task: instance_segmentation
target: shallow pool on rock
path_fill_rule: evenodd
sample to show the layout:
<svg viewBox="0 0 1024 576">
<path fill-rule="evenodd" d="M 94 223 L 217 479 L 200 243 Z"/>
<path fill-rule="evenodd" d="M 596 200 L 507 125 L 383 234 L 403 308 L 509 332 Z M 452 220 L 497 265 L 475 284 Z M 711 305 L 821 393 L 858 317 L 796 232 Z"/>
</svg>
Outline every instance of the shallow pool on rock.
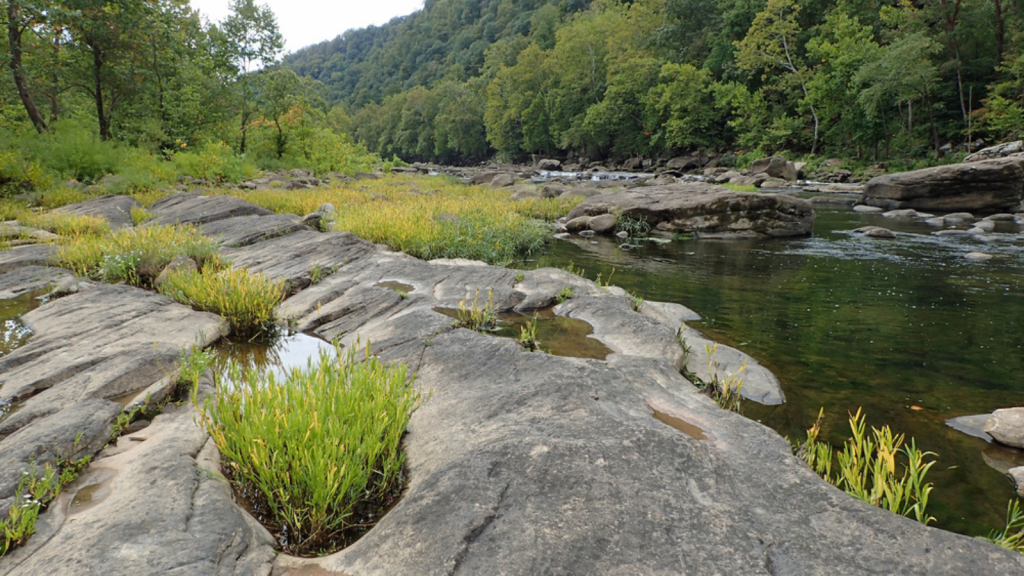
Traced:
<svg viewBox="0 0 1024 576">
<path fill-rule="evenodd" d="M 223 375 L 230 361 L 238 363 L 243 370 L 254 370 L 259 373 L 273 372 L 276 378 L 283 376 L 292 369 L 305 367 L 310 360 L 318 358 L 321 350 L 333 354 L 336 350 L 331 343 L 315 336 L 303 333 L 283 334 L 269 342 L 259 341 L 250 342 L 246 341 L 238 342 L 225 339 L 214 346 L 217 356 L 213 368 L 216 373 Z"/>
<path fill-rule="evenodd" d="M 0 299 L 0 357 L 4 356 L 27 343 L 34 332 L 22 321 L 21 316 L 45 303 L 43 297 L 49 290 L 37 291 L 27 292 L 16 297 L 7 299 Z"/>
<path fill-rule="evenodd" d="M 897 220 L 871 214 L 818 208 L 814 236 L 806 239 L 755 241 L 674 241 L 665 245 L 646 241 L 637 250 L 623 251 L 612 240 L 577 238 L 553 242 L 546 253 L 520 267 L 566 266 L 571 262 L 592 279 L 615 272 L 610 282 L 650 300 L 682 303 L 704 316 L 695 328 L 750 354 L 780 377 L 788 402 L 775 408 L 744 402 L 743 413 L 794 439 L 802 439 L 822 406 L 826 412 L 826 436 L 835 444 L 849 436 L 846 413 L 864 407 L 870 425 L 890 424 L 894 430 L 917 438 L 918 447 L 938 453 L 938 460 L 928 477 L 936 484 L 929 507 L 940 527 L 971 534 L 984 534 L 1003 523 L 1007 501 L 1015 496 L 1014 487 L 1004 473 L 1007 462 L 1023 462 L 1020 452 L 996 447 L 945 426 L 946 418 L 1024 404 L 1024 234 L 1017 227 L 983 238 L 932 235 L 936 229 L 919 220 Z M 847 232 L 865 225 L 883 226 L 899 233 L 895 240 L 866 238 Z M 994 259 L 976 264 L 963 256 L 976 250 L 992 254 Z"/>
</svg>

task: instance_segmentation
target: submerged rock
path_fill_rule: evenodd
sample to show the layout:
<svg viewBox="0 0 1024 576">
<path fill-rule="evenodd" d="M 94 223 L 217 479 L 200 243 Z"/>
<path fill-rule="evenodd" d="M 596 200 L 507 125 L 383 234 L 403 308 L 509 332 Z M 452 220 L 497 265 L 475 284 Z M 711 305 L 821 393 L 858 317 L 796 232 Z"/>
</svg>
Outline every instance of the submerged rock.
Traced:
<svg viewBox="0 0 1024 576">
<path fill-rule="evenodd" d="M 665 231 L 694 232 L 705 235 L 785 237 L 809 235 L 813 226 L 814 214 L 808 201 L 783 195 L 734 192 L 726 188 L 702 183 L 688 183 L 665 186 L 654 186 L 614 192 L 587 199 L 572 210 L 568 217 L 595 216 L 603 214 L 618 214 L 620 218 L 630 218 L 645 221 L 655 229 Z"/>
<path fill-rule="evenodd" d="M 1024 159 L 1006 159 L 948 165 L 907 172 L 874 177 L 865 185 L 864 200 L 865 204 L 891 209 L 909 208 L 925 210 L 960 210 L 1005 211 L 1019 205 L 1024 185 Z"/>
<path fill-rule="evenodd" d="M 872 238 L 893 239 L 897 237 L 895 233 L 888 229 L 876 226 L 866 226 L 861 228 L 853 229 L 853 233 L 862 235 L 866 237 Z"/>
</svg>

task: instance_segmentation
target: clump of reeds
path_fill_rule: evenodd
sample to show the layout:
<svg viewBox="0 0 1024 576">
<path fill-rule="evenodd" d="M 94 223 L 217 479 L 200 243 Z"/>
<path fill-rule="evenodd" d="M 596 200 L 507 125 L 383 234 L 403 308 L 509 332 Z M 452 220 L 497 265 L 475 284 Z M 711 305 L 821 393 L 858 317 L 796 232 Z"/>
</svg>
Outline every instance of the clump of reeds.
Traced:
<svg viewBox="0 0 1024 576">
<path fill-rule="evenodd" d="M 250 336 L 272 329 L 275 321 L 275 308 L 284 296 L 284 283 L 280 280 L 270 280 L 259 274 L 252 274 L 242 268 L 218 270 L 211 266 L 199 271 L 185 271 L 169 274 L 159 287 L 159 292 L 194 309 L 218 314 L 227 320 L 236 336 Z"/>
</svg>

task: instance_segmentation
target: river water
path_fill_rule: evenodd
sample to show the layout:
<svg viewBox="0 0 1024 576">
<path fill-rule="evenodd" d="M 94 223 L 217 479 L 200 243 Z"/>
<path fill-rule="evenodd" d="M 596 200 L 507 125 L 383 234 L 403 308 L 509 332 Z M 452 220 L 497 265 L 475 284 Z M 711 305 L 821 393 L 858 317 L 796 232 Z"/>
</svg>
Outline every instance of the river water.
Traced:
<svg viewBox="0 0 1024 576">
<path fill-rule="evenodd" d="M 823 406 L 826 414 L 825 436 L 836 445 L 849 436 L 846 414 L 864 408 L 870 426 L 888 425 L 915 438 L 919 447 L 939 455 L 929 477 L 936 485 L 928 508 L 940 527 L 976 536 L 1002 524 L 1007 503 L 1016 493 L 1004 470 L 1013 465 L 1024 465 L 1024 453 L 991 445 L 945 426 L 945 419 L 1024 403 L 1024 236 L 1013 223 L 1001 227 L 988 240 L 932 235 L 935 229 L 920 221 L 895 220 L 845 209 L 818 209 L 813 237 L 804 239 L 751 241 L 675 240 L 669 243 L 641 242 L 637 250 L 624 251 L 608 239 L 576 238 L 554 241 L 547 251 L 522 267 L 577 265 L 592 279 L 614 273 L 611 283 L 651 300 L 683 303 L 704 316 L 694 327 L 750 354 L 778 375 L 787 397 L 786 404 L 772 408 L 745 401 L 742 412 L 793 439 L 802 439 Z M 896 240 L 862 238 L 846 231 L 865 225 L 881 225 L 900 233 Z M 983 250 L 996 258 L 977 264 L 963 255 Z"/>
</svg>

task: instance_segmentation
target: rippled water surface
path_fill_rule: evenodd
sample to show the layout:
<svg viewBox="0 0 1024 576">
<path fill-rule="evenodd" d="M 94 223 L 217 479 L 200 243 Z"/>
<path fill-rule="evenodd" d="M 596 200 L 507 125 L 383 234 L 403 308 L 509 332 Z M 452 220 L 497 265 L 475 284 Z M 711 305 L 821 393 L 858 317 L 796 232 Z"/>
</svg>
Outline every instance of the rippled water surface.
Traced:
<svg viewBox="0 0 1024 576">
<path fill-rule="evenodd" d="M 819 210 L 813 237 L 799 240 L 645 242 L 635 251 L 622 251 L 610 240 L 578 238 L 555 242 L 547 252 L 523 267 L 576 265 L 585 269 L 587 278 L 606 277 L 615 269 L 612 283 L 652 300 L 680 302 L 705 317 L 695 327 L 750 354 L 777 374 L 787 395 L 787 404 L 770 408 L 746 402 L 742 412 L 792 438 L 802 438 L 822 406 L 826 412 L 826 433 L 835 444 L 848 436 L 847 413 L 863 406 L 872 425 L 887 424 L 916 438 L 919 446 L 940 455 L 929 477 L 936 483 L 929 509 L 943 528 L 979 535 L 1000 524 L 1015 488 L 1004 474 L 1007 467 L 1024 464 L 1024 454 L 994 446 L 946 427 L 945 419 L 1024 403 L 1024 236 L 1014 224 L 1002 225 L 987 239 L 936 236 L 925 222 L 896 220 L 844 210 Z M 899 232 L 897 240 L 863 238 L 846 232 L 865 225 L 881 225 Z M 963 256 L 976 250 L 994 255 L 992 260 L 976 264 Z"/>
</svg>

